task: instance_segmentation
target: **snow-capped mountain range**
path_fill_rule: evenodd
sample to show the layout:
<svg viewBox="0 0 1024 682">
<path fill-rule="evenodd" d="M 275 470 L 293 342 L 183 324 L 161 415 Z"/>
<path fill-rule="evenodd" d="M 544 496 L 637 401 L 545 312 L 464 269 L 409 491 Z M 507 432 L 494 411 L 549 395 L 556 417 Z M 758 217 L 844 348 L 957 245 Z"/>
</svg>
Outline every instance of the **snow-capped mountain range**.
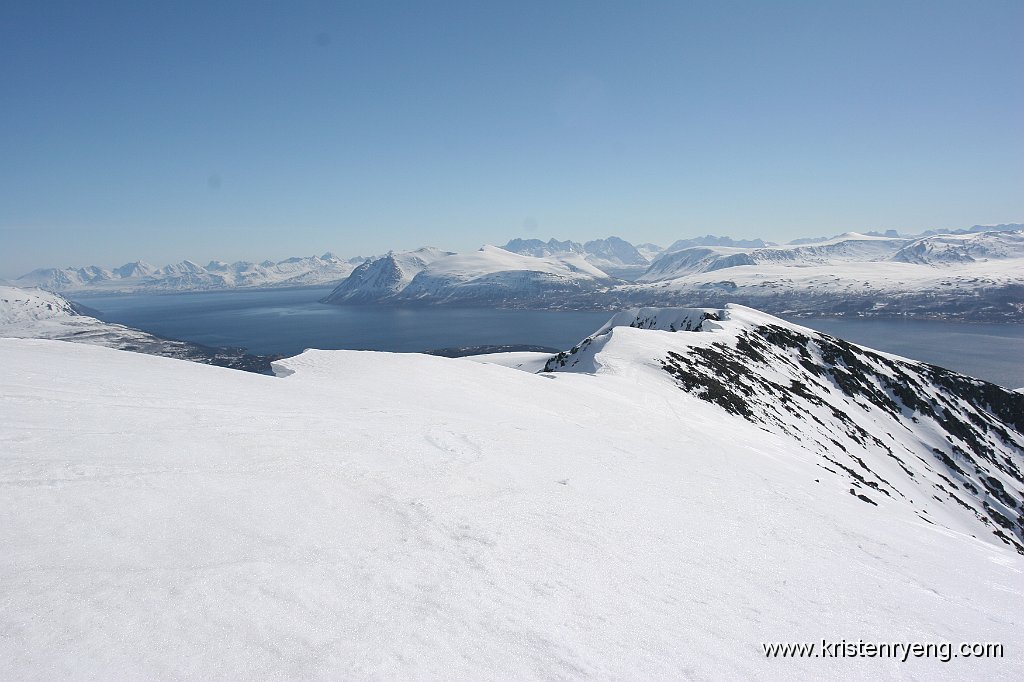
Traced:
<svg viewBox="0 0 1024 682">
<path fill-rule="evenodd" d="M 352 351 L 310 351 L 275 363 L 276 378 L 51 340 L 0 338 L 4 416 L 0 423 L 0 633 L 0 678 L 23 679 L 69 675 L 136 678 L 793 679 L 912 677 L 923 679 L 1021 679 L 1021 578 L 1024 568 L 1024 395 L 938 368 L 856 346 L 739 305 L 714 308 L 636 309 L 614 315 L 604 327 L 561 354 L 507 353 L 459 359 Z M 762 642 L 876 641 L 881 642 L 997 642 L 1006 648 L 1000 657 L 770 658 Z M 60 300 L 25 302 L 27 322 L 61 310 Z"/>
<path fill-rule="evenodd" d="M 232 263 L 213 261 L 204 266 L 187 260 L 174 264 L 158 267 L 139 261 L 111 269 L 92 266 L 77 268 L 50 268 L 38 269 L 18 278 L 13 283 L 18 286 L 43 288 L 51 291 L 70 292 L 107 292 L 111 293 L 185 291 L 262 287 L 291 287 L 330 284 L 346 278 L 363 258 L 344 260 L 331 253 L 326 253 L 321 256 L 297 257 L 275 262 L 269 260 L 258 263 L 243 261 Z"/>
<path fill-rule="evenodd" d="M 322 301 L 327 303 L 468 304 L 574 309 L 627 307 L 635 305 L 683 305 L 720 306 L 730 302 L 752 304 L 774 313 L 804 314 L 908 315 L 996 320 L 1024 319 L 1024 231 L 995 231 L 918 238 L 848 233 L 823 241 L 790 245 L 725 246 L 710 244 L 663 251 L 631 282 L 615 278 L 599 264 L 614 262 L 618 272 L 639 266 L 627 264 L 645 258 L 637 249 L 616 238 L 585 243 L 515 239 L 500 249 L 489 245 L 475 252 L 454 254 L 433 249 L 386 256 L 363 264 Z M 721 239 L 709 236 L 704 242 L 717 242 Z"/>
<path fill-rule="evenodd" d="M 337 285 L 322 301 L 337 304 L 449 304 L 565 309 L 614 309 L 633 306 L 662 305 L 720 306 L 736 302 L 787 315 L 830 315 L 915 316 L 1000 321 L 1024 320 L 1024 225 L 974 226 L 942 235 L 902 236 L 895 233 L 847 233 L 826 239 L 799 240 L 780 246 L 757 239 L 739 240 L 711 235 L 678 241 L 664 250 L 652 244 L 633 245 L 615 236 L 586 242 L 514 238 L 502 247 L 488 246 L 461 254 L 430 247 L 406 252 L 390 252 L 378 258 L 343 260 L 331 254 L 256 264 L 212 262 L 202 267 L 190 261 L 158 268 L 139 262 L 108 270 L 96 267 L 37 270 L 16 280 L 15 284 L 71 293 L 180 291 L 247 287 Z"/>
<path fill-rule="evenodd" d="M 915 238 L 897 238 L 851 233 L 813 244 L 746 249 L 723 247 L 698 247 L 660 256 L 637 282 L 618 286 L 607 296 L 621 304 L 680 304 L 723 305 L 729 302 L 740 302 L 776 313 L 816 315 L 839 314 L 886 316 L 903 315 L 1014 322 L 1024 319 L 1024 231 L 1009 231 Z"/>
</svg>

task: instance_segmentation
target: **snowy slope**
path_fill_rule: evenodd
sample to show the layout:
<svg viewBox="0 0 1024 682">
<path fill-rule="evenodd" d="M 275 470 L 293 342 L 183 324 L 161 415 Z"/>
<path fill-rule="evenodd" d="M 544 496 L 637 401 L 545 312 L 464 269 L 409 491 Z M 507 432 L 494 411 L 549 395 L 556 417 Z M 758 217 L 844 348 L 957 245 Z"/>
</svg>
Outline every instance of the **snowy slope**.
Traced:
<svg viewBox="0 0 1024 682">
<path fill-rule="evenodd" d="M 242 261 L 230 264 L 220 261 L 212 261 L 204 266 L 188 260 L 158 268 L 140 260 L 109 270 L 93 266 L 86 268 L 55 268 L 39 269 L 18 278 L 14 283 L 23 287 L 36 287 L 59 292 L 100 292 L 113 293 L 181 291 L 279 286 L 303 286 L 336 282 L 348 276 L 355 266 L 352 262 L 343 260 L 327 252 L 322 256 L 291 258 L 279 262 L 265 261 L 260 264 Z"/>
<path fill-rule="evenodd" d="M 72 302 L 57 294 L 42 290 L 0 286 L 0 338 L 47 339 L 104 346 L 110 348 L 161 356 L 250 371 L 269 372 L 269 358 L 250 355 L 242 348 L 213 348 L 187 342 L 162 338 L 127 326 L 102 321 L 88 315 L 89 310 Z"/>
<path fill-rule="evenodd" d="M 680 387 L 657 359 L 722 335 L 729 343 L 752 316 L 694 333 L 615 327 L 595 358 L 596 373 L 558 372 L 541 375 L 472 360 L 375 353 L 310 351 L 279 363 L 281 379 L 103 349 L 44 341 L 2 340 L 0 452 L 0 677 L 422 679 L 873 679 L 898 675 L 923 679 L 1019 679 L 1022 675 L 1022 557 L 989 533 L 973 538 L 949 517 L 924 521 L 941 503 L 857 488 L 876 505 L 849 494 L 849 476 L 824 470 L 816 446 L 735 414 Z M 761 642 L 822 640 L 1003 642 L 1006 657 L 997 659 L 805 659 L 767 659 Z"/>
</svg>

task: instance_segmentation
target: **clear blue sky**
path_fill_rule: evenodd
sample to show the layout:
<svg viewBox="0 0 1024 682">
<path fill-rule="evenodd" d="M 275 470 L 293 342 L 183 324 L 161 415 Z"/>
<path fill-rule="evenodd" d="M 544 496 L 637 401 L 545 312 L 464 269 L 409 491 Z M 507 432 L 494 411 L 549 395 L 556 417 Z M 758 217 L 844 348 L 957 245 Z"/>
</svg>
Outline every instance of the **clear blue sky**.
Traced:
<svg viewBox="0 0 1024 682">
<path fill-rule="evenodd" d="M 68 2 L 5 0 L 0 15 L 0 277 L 48 265 L 115 265 L 138 258 L 152 261 L 276 258 L 332 250 L 344 256 L 431 245 L 462 250 L 521 236 L 585 239 L 611 234 L 660 244 L 708 232 L 776 239 L 868 229 L 914 230 L 1024 220 L 1024 2 L 865 2 L 338 2 Z"/>
</svg>

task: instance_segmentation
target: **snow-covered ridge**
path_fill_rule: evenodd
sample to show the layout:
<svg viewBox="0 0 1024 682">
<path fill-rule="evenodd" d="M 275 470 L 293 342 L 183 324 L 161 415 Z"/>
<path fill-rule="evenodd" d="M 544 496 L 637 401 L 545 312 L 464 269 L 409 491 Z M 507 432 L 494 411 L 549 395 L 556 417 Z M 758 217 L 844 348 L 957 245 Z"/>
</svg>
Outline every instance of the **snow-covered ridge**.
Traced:
<svg viewBox="0 0 1024 682">
<path fill-rule="evenodd" d="M 15 282 L 18 286 L 29 287 L 33 286 L 60 292 L 130 292 L 181 291 L 238 288 L 305 286 L 336 282 L 348 276 L 361 259 L 343 260 L 330 253 L 321 255 L 257 263 L 242 261 L 231 263 L 212 261 L 204 266 L 188 260 L 160 267 L 139 261 L 111 269 L 94 266 L 79 268 L 43 268 L 19 277 Z"/>
<path fill-rule="evenodd" d="M 570 350 L 550 358 L 544 368 L 549 372 L 636 372 L 642 367 L 659 370 L 683 390 L 771 432 L 792 437 L 818 457 L 822 472 L 848 480 L 851 494 L 866 502 L 907 505 L 922 519 L 983 537 L 994 537 L 1024 555 L 1024 396 L 1004 388 L 937 367 L 857 346 L 742 306 L 731 305 L 723 309 L 643 309 L 617 314 L 608 324 Z M 657 331 L 637 334 L 636 329 Z"/>
</svg>

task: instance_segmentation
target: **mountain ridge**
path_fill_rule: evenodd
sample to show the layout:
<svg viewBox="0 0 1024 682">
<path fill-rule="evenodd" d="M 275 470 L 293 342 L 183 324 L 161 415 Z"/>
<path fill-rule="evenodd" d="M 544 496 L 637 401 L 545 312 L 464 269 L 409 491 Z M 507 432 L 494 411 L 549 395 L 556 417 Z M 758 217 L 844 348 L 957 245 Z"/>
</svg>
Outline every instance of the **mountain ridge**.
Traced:
<svg viewBox="0 0 1024 682">
<path fill-rule="evenodd" d="M 910 503 L 925 523 L 944 523 L 975 535 L 992 536 L 1024 556 L 1024 396 L 1011 390 L 932 365 L 869 349 L 736 304 L 719 309 L 639 309 L 617 313 L 606 325 L 571 349 L 550 357 L 542 371 L 598 373 L 617 370 L 614 365 L 621 357 L 646 358 L 645 365 L 664 371 L 679 388 L 771 432 L 799 439 L 802 447 L 819 455 L 821 469 L 849 481 L 851 494 L 868 503 Z M 659 335 L 656 342 L 633 330 L 652 331 Z M 933 499 L 947 509 L 923 501 Z"/>
</svg>

